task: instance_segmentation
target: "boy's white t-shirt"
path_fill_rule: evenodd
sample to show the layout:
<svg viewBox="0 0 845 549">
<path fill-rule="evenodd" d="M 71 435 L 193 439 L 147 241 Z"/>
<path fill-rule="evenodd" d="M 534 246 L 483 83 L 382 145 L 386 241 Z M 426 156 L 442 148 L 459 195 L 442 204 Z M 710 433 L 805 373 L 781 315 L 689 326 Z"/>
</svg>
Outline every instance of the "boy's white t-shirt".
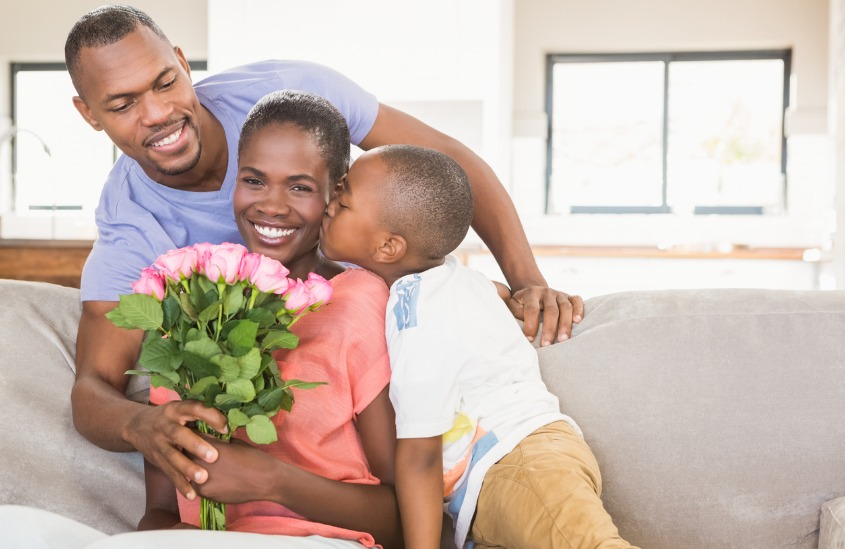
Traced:
<svg viewBox="0 0 845 549">
<path fill-rule="evenodd" d="M 455 522 L 455 544 L 461 548 L 466 540 L 485 472 L 514 448 L 526 436 L 538 428 L 558 420 L 567 421 L 580 433 L 574 421 L 560 412 L 558 399 L 547 390 L 541 379 L 536 351 L 527 340 L 490 280 L 449 256 L 443 265 L 398 279 L 392 286 L 386 312 L 386 334 L 391 365 L 390 398 L 396 410 L 397 438 L 422 438 L 443 435 L 444 479 L 446 491 L 445 508 Z"/>
</svg>

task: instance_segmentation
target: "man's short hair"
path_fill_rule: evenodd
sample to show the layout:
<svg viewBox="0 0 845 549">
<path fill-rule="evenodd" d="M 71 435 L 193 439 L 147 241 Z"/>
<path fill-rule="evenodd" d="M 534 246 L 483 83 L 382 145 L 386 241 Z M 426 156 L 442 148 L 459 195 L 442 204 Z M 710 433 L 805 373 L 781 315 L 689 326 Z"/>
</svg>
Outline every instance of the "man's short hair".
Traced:
<svg viewBox="0 0 845 549">
<path fill-rule="evenodd" d="M 347 172 L 350 158 L 350 133 L 345 118 L 328 100 L 310 93 L 294 90 L 282 90 L 269 93 L 257 102 L 248 114 L 241 131 L 238 148 L 239 156 L 256 132 L 271 124 L 292 124 L 309 134 L 315 139 L 319 152 L 329 169 L 329 176 L 332 184 L 339 182 Z"/>
<path fill-rule="evenodd" d="M 116 43 L 141 26 L 147 27 L 164 40 L 169 42 L 166 36 L 154 21 L 145 13 L 131 6 L 118 4 L 101 6 L 85 14 L 74 25 L 68 35 L 65 45 L 65 61 L 76 91 L 81 94 L 77 80 L 79 75 L 81 50 L 87 47 L 98 48 Z"/>
<path fill-rule="evenodd" d="M 385 188 L 382 202 L 383 212 L 382 222 L 392 231 L 403 236 L 420 256 L 429 259 L 438 259 L 446 256 L 459 246 L 465 237 L 471 224 L 473 212 L 473 198 L 468 176 L 456 161 L 439 151 L 412 145 L 388 145 L 378 148 L 378 154 L 387 167 L 389 183 Z"/>
</svg>

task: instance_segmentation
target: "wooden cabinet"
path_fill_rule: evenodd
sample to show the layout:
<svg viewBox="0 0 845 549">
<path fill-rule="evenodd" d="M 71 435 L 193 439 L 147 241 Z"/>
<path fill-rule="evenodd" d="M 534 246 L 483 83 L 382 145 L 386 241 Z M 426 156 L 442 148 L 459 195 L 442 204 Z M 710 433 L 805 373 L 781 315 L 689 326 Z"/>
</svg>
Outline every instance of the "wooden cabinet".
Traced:
<svg viewBox="0 0 845 549">
<path fill-rule="evenodd" d="M 78 288 L 80 283 L 82 269 L 94 242 L 88 241 L 50 241 L 28 240 L 0 240 L 0 278 L 46 282 Z"/>
</svg>

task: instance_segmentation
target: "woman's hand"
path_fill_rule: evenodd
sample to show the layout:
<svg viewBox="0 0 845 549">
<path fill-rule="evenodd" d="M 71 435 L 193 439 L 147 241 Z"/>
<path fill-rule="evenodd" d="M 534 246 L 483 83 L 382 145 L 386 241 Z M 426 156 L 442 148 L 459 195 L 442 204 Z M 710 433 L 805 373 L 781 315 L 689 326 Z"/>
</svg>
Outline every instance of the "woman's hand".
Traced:
<svg viewBox="0 0 845 549">
<path fill-rule="evenodd" d="M 242 503 L 254 501 L 275 501 L 274 487 L 280 479 L 280 470 L 286 465 L 263 451 L 237 439 L 226 442 L 207 437 L 203 438 L 215 448 L 218 457 L 215 462 L 202 464 L 208 472 L 207 480 L 201 484 L 193 483 L 195 489 L 203 497 L 222 503 Z"/>
</svg>

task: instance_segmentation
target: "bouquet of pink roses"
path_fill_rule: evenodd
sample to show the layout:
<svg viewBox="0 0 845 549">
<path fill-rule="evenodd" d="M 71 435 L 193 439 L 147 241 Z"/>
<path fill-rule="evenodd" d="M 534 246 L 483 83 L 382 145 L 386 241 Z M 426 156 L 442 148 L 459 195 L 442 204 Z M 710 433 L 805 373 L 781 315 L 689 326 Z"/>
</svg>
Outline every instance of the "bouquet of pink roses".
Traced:
<svg viewBox="0 0 845 549">
<path fill-rule="evenodd" d="M 140 279 L 132 286 L 135 293 L 120 296 L 120 304 L 106 315 L 116 326 L 147 331 L 138 363 L 146 370 L 128 370 L 127 374 L 151 376 L 151 386 L 172 389 L 183 399 L 195 399 L 226 414 L 229 427 L 228 434 L 218 433 L 202 422 L 198 422 L 198 430 L 227 440 L 238 427 L 245 427 L 249 439 L 260 445 L 277 441 L 276 429 L 270 418 L 281 410 L 290 411 L 294 401 L 293 388 L 312 388 L 322 383 L 282 379 L 272 354 L 275 349 L 296 347 L 299 339 L 289 329 L 302 316 L 321 307 L 331 296 L 332 286 L 318 274 L 310 273 L 307 281 L 287 279 L 289 272 L 280 262 L 262 255 L 250 253 L 242 245 L 225 243 L 219 245 L 199 244 L 171 251 L 159 257 L 150 268 L 143 269 Z M 203 529 L 225 530 L 225 505 L 202 499 L 200 521 Z"/>
</svg>

